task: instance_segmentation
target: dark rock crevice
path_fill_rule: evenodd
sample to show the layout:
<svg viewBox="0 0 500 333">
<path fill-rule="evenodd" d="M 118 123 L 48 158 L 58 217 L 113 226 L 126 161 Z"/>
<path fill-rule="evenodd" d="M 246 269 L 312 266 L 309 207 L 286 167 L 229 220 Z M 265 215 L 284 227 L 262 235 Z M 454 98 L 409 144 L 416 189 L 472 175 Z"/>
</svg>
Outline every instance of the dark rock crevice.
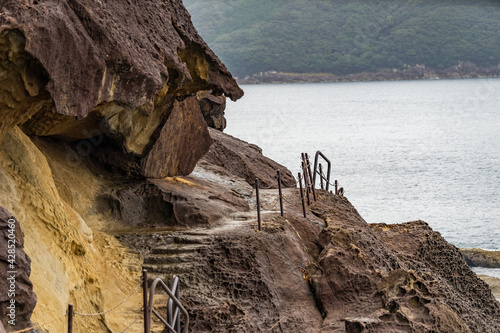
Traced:
<svg viewBox="0 0 500 333">
<path fill-rule="evenodd" d="M 4 134 L 13 127 L 17 125 L 21 125 L 29 119 L 33 115 L 42 110 L 46 110 L 52 108 L 52 101 L 48 92 L 46 89 L 49 77 L 42 65 L 25 50 L 26 39 L 23 33 L 19 29 L 3 30 L 0 36 L 0 83 L 2 88 L 0 90 L 0 105 L 2 112 L 0 119 L 0 139 L 3 138 Z"/>
</svg>

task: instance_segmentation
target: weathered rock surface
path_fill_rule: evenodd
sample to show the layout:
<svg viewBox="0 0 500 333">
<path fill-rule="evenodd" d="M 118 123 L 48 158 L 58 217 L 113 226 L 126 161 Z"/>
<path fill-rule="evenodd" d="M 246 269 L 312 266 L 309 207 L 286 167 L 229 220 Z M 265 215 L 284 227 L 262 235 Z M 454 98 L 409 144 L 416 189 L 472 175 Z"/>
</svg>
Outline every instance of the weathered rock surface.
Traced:
<svg viewBox="0 0 500 333">
<path fill-rule="evenodd" d="M 105 136 L 113 141 L 121 155 L 133 155 L 120 160 L 142 159 L 143 168 L 136 168 L 141 176 L 154 177 L 188 174 L 210 145 L 202 117 L 194 117 L 202 110 L 193 108 L 190 101 L 198 91 L 210 91 L 213 96 L 202 100 L 200 105 L 205 107 L 206 101 L 219 101 L 218 112 L 225 107 L 223 94 L 235 100 L 244 94 L 227 70 L 196 32 L 181 1 L 150 1 L 146 3 L 75 1 L 24 2 L 17 0 L 2 1 L 0 16 L 0 65 L 2 87 L 0 97 L 3 107 L 0 117 L 0 138 L 15 125 L 21 125 L 26 134 L 62 138 L 69 141 L 84 140 Z M 191 155 L 180 148 L 168 150 L 164 143 L 175 136 L 192 150 L 201 147 Z M 171 163 L 159 162 L 160 158 L 167 158 Z M 104 140 L 99 145 L 107 145 L 110 140 Z M 179 137 L 177 131 L 186 135 Z"/>
<path fill-rule="evenodd" d="M 205 156 L 200 161 L 200 166 L 206 166 L 206 168 L 217 169 L 222 173 L 228 174 L 245 179 L 250 185 L 255 186 L 255 178 L 259 178 L 260 186 L 264 188 L 277 188 L 277 170 L 280 170 L 281 174 L 283 187 L 295 187 L 296 183 L 295 179 L 289 170 L 272 160 L 264 156 L 261 149 L 257 146 L 246 142 L 216 130 L 209 129 L 210 135 L 214 142 Z"/>
<path fill-rule="evenodd" d="M 303 219 L 294 177 L 282 166 L 264 157 L 257 147 L 222 133 L 224 95 L 236 100 L 243 94 L 229 73 L 198 36 L 180 0 L 136 2 L 65 0 L 34 1 L 4 0 L 0 7 L 0 204 L 19 219 L 24 235 L 24 249 L 31 258 L 31 279 L 38 301 L 31 319 L 34 324 L 50 322 L 45 328 L 48 332 L 65 332 L 65 315 L 68 303 L 74 303 L 77 313 L 106 313 L 90 317 L 76 316 L 74 326 L 81 332 L 122 332 L 141 317 L 142 301 L 138 289 L 141 265 L 150 271 L 150 278 L 181 276 L 182 297 L 191 317 L 191 332 L 500 332 L 499 306 L 487 285 L 468 268 L 460 253 L 422 222 L 391 226 L 366 224 L 346 198 L 319 191 L 319 200 L 308 208 L 308 217 Z M 263 229 L 257 232 L 253 184 L 258 177 L 262 187 Z M 285 192 L 285 217 L 278 216 L 276 170 L 281 170 Z M 20 303 L 20 314 L 27 324 L 35 296 L 29 296 Z M 126 332 L 141 332 L 141 325 L 132 325 Z M 207 129 L 207 122 L 216 129 Z"/>
<path fill-rule="evenodd" d="M 320 202 L 313 205 L 312 210 L 329 224 L 319 235 L 319 242 L 323 249 L 318 260 L 321 271 L 312 275 L 311 280 L 325 318 L 323 326 L 326 332 L 344 329 L 348 332 L 495 332 L 500 329 L 500 321 L 496 318 L 500 312 L 500 307 L 488 286 L 471 271 L 457 248 L 448 244 L 438 233 L 432 231 L 426 223 L 420 221 L 396 225 L 367 225 L 351 205 L 336 196 L 328 203 Z"/>
<path fill-rule="evenodd" d="M 149 178 L 161 178 L 178 175 L 184 176 L 190 174 L 194 169 L 198 160 L 206 154 L 212 143 L 206 124 L 203 118 L 197 101 L 195 97 L 189 97 L 181 102 L 176 101 L 171 114 L 161 131 L 158 139 L 147 156 L 142 161 L 142 174 Z"/>
<path fill-rule="evenodd" d="M 158 92 L 163 89 L 167 82 L 193 94 L 207 86 L 218 94 L 225 93 L 236 100 L 243 93 L 234 83 L 230 74 L 197 33 L 191 23 L 189 15 L 180 1 L 149 1 L 145 3 L 116 2 L 68 1 L 61 0 L 27 3 L 23 1 L 10 0 L 2 2 L 1 31 L 18 30 L 25 39 L 25 51 L 41 64 L 50 78 L 47 88 L 54 102 L 56 111 L 64 115 L 84 117 L 96 106 L 104 102 L 117 101 L 136 107 L 151 103 Z"/>
<path fill-rule="evenodd" d="M 405 266 L 417 275 L 420 282 L 414 284 L 418 292 L 414 295 L 398 295 L 392 299 L 403 312 L 407 311 L 399 300 L 408 298 L 406 306 L 414 311 L 420 307 L 421 314 L 422 329 L 429 327 L 435 330 L 459 332 L 495 332 L 500 331 L 500 322 L 498 318 L 500 311 L 500 304 L 495 300 L 489 287 L 470 270 L 458 249 L 445 241 L 439 233 L 433 231 L 425 222 L 418 221 L 397 225 L 389 225 L 381 224 L 372 226 L 387 247 L 396 252 L 397 256 L 402 259 Z"/>
<path fill-rule="evenodd" d="M 0 204 L 16 217 L 24 234 L 24 249 L 31 259 L 31 281 L 38 300 L 31 319 L 34 324 L 51 323 L 44 328 L 49 332 L 65 332 L 67 305 L 73 303 L 76 311 L 83 313 L 97 313 L 116 305 L 116 301 L 125 298 L 137 284 L 140 273 L 140 264 L 138 256 L 123 248 L 115 238 L 103 232 L 104 226 L 111 229 L 114 222 L 91 207 L 96 203 L 102 186 L 115 183 L 113 179 L 100 177 L 89 170 L 84 163 L 72 164 L 67 162 L 67 152 L 62 144 L 58 145 L 51 141 L 37 140 L 37 145 L 17 127 L 6 134 L 0 145 Z M 119 331 L 125 328 L 124 315 L 128 316 L 135 311 L 135 303 L 131 308 L 131 302 L 141 302 L 138 294 L 121 307 L 121 313 L 116 312 L 90 319 L 75 316 L 75 326 L 81 332 L 108 332 L 108 328 Z M 24 304 L 20 304 L 20 309 L 29 307 L 33 299 Z"/>
<path fill-rule="evenodd" d="M 24 329 L 30 326 L 30 319 L 34 308 L 36 304 L 36 298 L 30 278 L 31 270 L 31 260 L 24 250 L 24 237 L 20 225 L 12 214 L 3 207 L 0 207 L 0 276 L 2 282 L 0 285 L 0 322 L 10 331 L 15 331 Z"/>
<path fill-rule="evenodd" d="M 205 120 L 208 126 L 222 131 L 226 128 L 226 120 L 224 116 L 224 112 L 226 105 L 226 99 L 221 96 L 214 96 L 211 91 L 199 91 L 196 96 L 200 105 L 201 110 Z"/>
<path fill-rule="evenodd" d="M 462 249 L 460 250 L 469 266 L 474 267 L 499 268 L 500 268 L 500 251 L 490 251 L 479 249 Z"/>
</svg>

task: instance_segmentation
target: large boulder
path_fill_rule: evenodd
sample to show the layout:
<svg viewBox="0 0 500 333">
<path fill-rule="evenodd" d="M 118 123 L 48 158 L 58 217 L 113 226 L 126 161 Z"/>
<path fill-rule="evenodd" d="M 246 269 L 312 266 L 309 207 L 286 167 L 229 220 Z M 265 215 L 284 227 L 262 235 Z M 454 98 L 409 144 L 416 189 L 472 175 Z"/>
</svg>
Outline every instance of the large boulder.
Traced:
<svg viewBox="0 0 500 333">
<path fill-rule="evenodd" d="M 195 121 L 189 126 L 171 125 L 179 119 L 178 104 L 185 105 L 184 110 L 193 106 L 188 100 L 199 91 L 210 91 L 213 96 L 224 99 L 223 95 L 235 100 L 244 94 L 231 75 L 198 34 L 190 21 L 190 16 L 180 0 L 156 0 L 144 2 L 64 0 L 36 1 L 28 4 L 20 0 L 2 1 L 0 16 L 0 99 L 2 106 L 0 116 L 0 139 L 14 126 L 19 125 L 28 135 L 49 136 L 68 141 L 84 140 L 104 136 L 114 141 L 121 153 L 143 161 L 143 176 L 160 176 L 187 173 L 206 150 L 209 140 L 202 117 L 193 115 L 184 121 Z M 166 148 L 164 139 L 180 133 L 189 133 L 196 126 L 196 132 L 185 144 L 191 145 L 188 150 L 175 150 L 167 157 L 174 162 L 183 159 L 191 152 L 195 152 L 186 166 L 178 167 L 175 162 L 167 165 L 158 162 L 158 149 Z M 189 111 L 202 114 L 199 105 Z M 100 140 L 104 146 L 109 140 Z M 165 134 L 173 129 L 177 133 Z"/>
<path fill-rule="evenodd" d="M 148 155 L 143 159 L 142 170 L 143 175 L 150 178 L 163 178 L 168 176 L 183 175 L 187 175 L 191 173 L 195 167 L 198 161 L 209 149 L 212 142 L 205 122 L 199 108 L 199 105 L 195 97 L 189 97 L 181 102 L 175 101 L 173 110 L 154 145 Z"/>
</svg>

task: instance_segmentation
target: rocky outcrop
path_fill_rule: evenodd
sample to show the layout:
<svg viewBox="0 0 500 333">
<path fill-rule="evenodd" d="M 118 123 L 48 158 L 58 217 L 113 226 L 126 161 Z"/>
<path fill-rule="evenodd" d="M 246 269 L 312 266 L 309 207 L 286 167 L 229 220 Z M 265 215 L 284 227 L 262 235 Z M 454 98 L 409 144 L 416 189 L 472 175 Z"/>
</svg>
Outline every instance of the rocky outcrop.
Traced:
<svg viewBox="0 0 500 333">
<path fill-rule="evenodd" d="M 286 168 L 263 156 L 260 148 L 222 133 L 224 95 L 235 100 L 243 95 L 233 78 L 197 34 L 180 0 L 135 2 L 68 0 L 30 1 L 6 0 L 0 4 L 0 205 L 6 209 L 3 215 L 19 217 L 16 232 L 24 231 L 24 249 L 31 258 L 31 281 L 38 300 L 31 319 L 49 332 L 64 332 L 67 304 L 73 303 L 78 314 L 95 314 L 91 317 L 76 315 L 74 325 L 80 332 L 139 332 L 142 301 L 139 291 L 141 266 L 149 269 L 151 278 L 181 276 L 182 298 L 191 316 L 191 331 L 200 332 L 499 332 L 499 307 L 487 285 L 472 273 L 458 251 L 421 221 L 395 226 L 367 224 L 344 197 L 318 190 L 319 200 L 307 209 L 308 218 L 303 217 L 294 178 Z M 29 259 L 18 253 L 24 272 L 18 279 L 25 296 L 19 296 L 19 317 L 28 325 L 35 298 L 29 283 Z M 285 216 L 279 216 L 275 172 L 280 169 L 285 190 Z M 254 187 L 256 177 L 261 182 L 262 230 L 257 230 Z M 23 235 L 16 235 L 21 250 Z"/>
<path fill-rule="evenodd" d="M 500 329 L 500 321 L 494 318 L 500 313 L 500 308 L 487 285 L 470 270 L 457 248 L 449 244 L 437 233 L 432 231 L 426 223 L 419 221 L 396 225 L 381 224 L 368 226 L 345 199 L 335 197 L 328 202 L 322 201 L 311 206 L 314 213 L 324 219 L 328 225 L 319 236 L 319 243 L 324 248 L 317 261 L 321 270 L 311 275 L 311 282 L 317 296 L 318 303 L 325 316 L 323 327 L 327 332 L 344 329 L 348 332 L 495 332 Z"/>
<path fill-rule="evenodd" d="M 0 118 L 0 138 L 15 125 L 22 126 L 26 134 L 41 136 L 50 136 L 71 141 L 92 139 L 103 135 L 110 139 L 122 155 L 127 154 L 143 167 L 135 167 L 141 176 L 154 177 L 188 174 L 210 144 L 202 119 L 186 112 L 199 113 L 189 100 L 200 90 L 209 91 L 216 96 L 226 95 L 235 101 L 244 94 L 230 74 L 197 33 L 190 21 L 190 17 L 180 1 L 150 1 L 146 3 L 74 1 L 24 2 L 16 0 L 2 1 L 0 20 L 0 56 L 2 75 L 1 101 L 4 106 Z M 185 144 L 200 147 L 183 166 L 186 155 L 184 147 L 165 151 L 165 142 L 173 137 L 165 132 L 181 130 L 187 134 L 196 129 Z M 165 164 L 159 162 L 160 158 L 167 158 L 172 162 Z M 180 118 L 190 122 L 188 127 L 181 128 L 188 123 L 179 122 Z M 100 145 L 107 145 L 109 141 L 104 140 Z"/>
<path fill-rule="evenodd" d="M 479 249 L 462 249 L 460 250 L 464 257 L 467 263 L 471 267 L 477 267 L 496 268 L 500 268 L 500 251 L 490 251 Z"/>
<path fill-rule="evenodd" d="M 250 185 L 255 186 L 255 178 L 259 178 L 260 186 L 264 188 L 277 188 L 277 170 L 280 170 L 283 187 L 295 187 L 296 183 L 295 179 L 289 170 L 272 160 L 264 156 L 261 149 L 257 146 L 233 137 L 216 130 L 210 129 L 210 135 L 214 142 L 207 154 L 200 160 L 200 165 L 212 169 L 216 168 L 222 173 L 245 179 Z"/>
<path fill-rule="evenodd" d="M 11 331 L 15 331 L 27 328 L 31 324 L 30 319 L 34 308 L 36 304 L 36 298 L 30 278 L 31 268 L 31 260 L 24 250 L 24 237 L 20 225 L 16 219 L 9 211 L 0 206 L 0 278 L 2 282 L 0 285 L 0 327 L 5 326 Z"/>
</svg>

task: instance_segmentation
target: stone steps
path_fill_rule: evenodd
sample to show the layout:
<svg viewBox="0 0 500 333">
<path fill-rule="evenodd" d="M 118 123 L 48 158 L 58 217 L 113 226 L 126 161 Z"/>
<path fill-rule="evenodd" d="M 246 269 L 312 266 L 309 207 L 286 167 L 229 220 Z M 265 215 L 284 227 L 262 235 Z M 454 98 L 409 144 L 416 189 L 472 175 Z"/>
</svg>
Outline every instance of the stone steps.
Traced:
<svg viewBox="0 0 500 333">
<path fill-rule="evenodd" d="M 196 252 L 193 253 L 187 252 L 186 253 L 164 254 L 159 254 L 149 255 L 144 258 L 144 265 L 151 264 L 159 265 L 162 264 L 179 263 L 183 263 L 190 262 L 198 260 L 199 257 Z"/>
<path fill-rule="evenodd" d="M 151 249 L 151 255 L 166 254 L 176 254 L 193 253 L 203 249 L 205 246 L 201 244 L 173 244 L 169 245 L 156 247 Z"/>
<path fill-rule="evenodd" d="M 202 257 L 199 253 L 210 245 L 212 241 L 211 235 L 202 231 L 182 231 L 162 235 L 164 241 L 151 249 L 144 257 L 143 268 L 147 270 L 148 274 L 148 283 L 150 286 L 156 278 L 161 278 L 170 288 L 174 274 L 179 277 L 181 289 L 186 292 L 190 289 L 196 289 L 200 284 L 205 282 L 203 277 L 199 275 L 200 268 L 204 265 L 200 261 Z M 163 288 L 158 288 L 156 293 L 163 294 Z"/>
<path fill-rule="evenodd" d="M 195 269 L 201 266 L 199 262 L 187 262 L 183 263 L 179 263 L 157 264 L 144 264 L 143 267 L 145 269 L 149 272 L 159 273 L 174 274 L 179 276 L 181 274 L 187 274 L 191 272 Z"/>
</svg>

